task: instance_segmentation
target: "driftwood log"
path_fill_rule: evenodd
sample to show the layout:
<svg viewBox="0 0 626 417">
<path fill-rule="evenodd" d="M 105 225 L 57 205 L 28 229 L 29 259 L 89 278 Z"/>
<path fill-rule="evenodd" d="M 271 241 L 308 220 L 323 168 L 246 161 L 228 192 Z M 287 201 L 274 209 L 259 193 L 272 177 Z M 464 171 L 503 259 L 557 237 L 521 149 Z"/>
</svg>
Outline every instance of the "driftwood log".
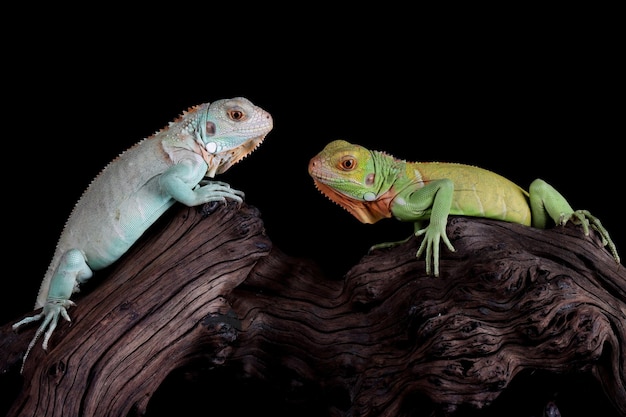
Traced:
<svg viewBox="0 0 626 417">
<path fill-rule="evenodd" d="M 616 264 L 596 234 L 587 238 L 575 224 L 543 230 L 483 219 L 451 218 L 447 230 L 457 252 L 442 251 L 441 278 L 425 276 L 423 259 L 415 259 L 418 237 L 394 248 L 370 252 L 341 279 L 327 279 L 312 261 L 290 257 L 271 245 L 258 211 L 247 204 L 196 208 L 177 206 L 157 224 L 115 265 L 101 272 L 74 298 L 78 305 L 71 309 L 72 324 L 61 321 L 45 353 L 39 342 L 29 355 L 23 375 L 19 374 L 21 359 L 37 325 L 27 326 L 15 334 L 8 322 L 0 328 L 3 402 L 7 416 L 137 416 L 193 415 L 249 415 L 256 411 L 274 415 L 327 416 L 403 416 L 486 415 L 496 407 L 508 415 L 540 415 L 542 411 L 524 414 L 526 404 L 569 407 L 559 394 L 560 384 L 579 378 L 587 384 L 585 402 L 602 416 L 626 416 L 626 270 Z M 550 380 L 555 398 L 544 397 L 531 387 Z"/>
</svg>

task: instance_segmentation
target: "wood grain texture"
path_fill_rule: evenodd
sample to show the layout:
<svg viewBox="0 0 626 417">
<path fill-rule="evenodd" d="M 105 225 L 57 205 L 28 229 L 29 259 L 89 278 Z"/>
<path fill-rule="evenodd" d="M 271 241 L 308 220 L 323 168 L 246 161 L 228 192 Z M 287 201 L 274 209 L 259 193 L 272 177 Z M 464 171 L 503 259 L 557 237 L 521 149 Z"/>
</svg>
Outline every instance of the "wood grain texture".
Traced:
<svg viewBox="0 0 626 417">
<path fill-rule="evenodd" d="M 270 243 L 257 210 L 244 204 L 239 210 L 236 206 L 177 209 L 156 226 L 117 264 L 76 298 L 72 326 L 60 325 L 52 339 L 49 353 L 34 349 L 27 362 L 23 383 L 10 404 L 9 416 L 84 416 L 169 415 L 158 395 L 162 384 L 178 372 L 198 380 L 211 375 L 224 385 L 229 379 L 273 388 L 283 401 L 316 411 L 306 415 L 351 416 L 411 416 L 468 415 L 468 411 L 486 412 L 508 391 L 519 374 L 536 372 L 548 375 L 587 376 L 599 386 L 616 417 L 626 413 L 626 271 L 616 263 L 595 235 L 586 238 L 576 225 L 543 230 L 485 219 L 451 218 L 447 230 L 457 252 L 442 251 L 441 278 L 424 275 L 424 261 L 415 259 L 419 239 L 367 254 L 341 279 L 327 279 L 312 260 L 290 257 Z M 13 333 L 9 323 L 0 328 L 3 378 L 15 378 L 21 355 L 35 328 Z M 205 412 L 235 411 L 239 405 L 206 391 Z"/>
<path fill-rule="evenodd" d="M 52 337 L 48 354 L 44 353 L 39 345 L 30 353 L 24 372 L 24 386 L 8 415 L 87 416 L 124 416 L 135 410 L 140 413 L 145 409 L 152 394 L 171 371 L 192 361 L 194 356 L 211 354 L 218 363 L 226 355 L 234 332 L 214 317 L 236 317 L 225 297 L 246 278 L 257 259 L 269 251 L 270 243 L 263 233 L 263 228 L 255 209 L 246 206 L 239 211 L 233 204 L 223 208 L 204 206 L 204 212 L 195 208 L 180 208 L 173 217 L 167 216 L 118 263 L 90 288 L 89 294 L 76 298 L 77 306 L 70 310 L 73 320 L 71 327 L 62 322 Z M 19 338 L 28 341 L 33 335 L 35 326 L 19 333 Z M 210 207 L 218 209 L 210 214 Z M 11 329 L 2 329 L 5 334 Z"/>
</svg>

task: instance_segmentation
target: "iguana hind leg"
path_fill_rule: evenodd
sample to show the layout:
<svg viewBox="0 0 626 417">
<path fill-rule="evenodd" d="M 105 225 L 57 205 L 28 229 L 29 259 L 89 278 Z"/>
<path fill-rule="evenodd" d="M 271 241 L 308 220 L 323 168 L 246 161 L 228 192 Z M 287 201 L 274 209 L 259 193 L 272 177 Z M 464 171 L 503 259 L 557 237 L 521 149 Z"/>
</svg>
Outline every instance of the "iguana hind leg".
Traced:
<svg viewBox="0 0 626 417">
<path fill-rule="evenodd" d="M 72 293 L 78 292 L 78 285 L 88 280 L 94 274 L 87 264 L 85 256 L 82 251 L 76 249 L 72 249 L 65 252 L 60 261 L 55 273 L 52 277 L 48 291 L 47 300 L 43 308 L 41 313 L 25 318 L 14 324 L 11 329 L 16 330 L 22 325 L 43 319 L 42 323 L 37 330 L 27 349 L 23 359 L 21 373 L 23 370 L 24 364 L 31 349 L 42 334 L 44 335 L 42 346 L 44 350 L 47 350 L 48 342 L 58 323 L 59 315 L 69 322 L 71 321 L 67 309 L 75 305 L 70 299 Z"/>
<path fill-rule="evenodd" d="M 406 238 L 401 240 L 396 241 L 384 242 L 376 244 L 370 247 L 369 251 L 374 251 L 372 250 L 391 248 L 405 243 L 415 236 L 419 236 L 423 226 L 423 222 L 416 221 L 413 222 L 414 232 Z"/>
<path fill-rule="evenodd" d="M 600 235 L 602 239 L 603 245 L 607 247 L 617 263 L 620 263 L 620 258 L 617 252 L 615 244 L 610 237 L 608 232 L 601 223 L 599 219 L 586 210 L 574 210 L 563 196 L 559 192 L 546 182 L 540 179 L 536 179 L 531 184 L 529 190 L 529 196 L 532 220 L 532 226 L 535 227 L 545 229 L 550 219 L 557 225 L 564 225 L 571 220 L 574 224 L 581 225 L 586 236 L 590 233 L 589 228 L 597 231 Z"/>
</svg>

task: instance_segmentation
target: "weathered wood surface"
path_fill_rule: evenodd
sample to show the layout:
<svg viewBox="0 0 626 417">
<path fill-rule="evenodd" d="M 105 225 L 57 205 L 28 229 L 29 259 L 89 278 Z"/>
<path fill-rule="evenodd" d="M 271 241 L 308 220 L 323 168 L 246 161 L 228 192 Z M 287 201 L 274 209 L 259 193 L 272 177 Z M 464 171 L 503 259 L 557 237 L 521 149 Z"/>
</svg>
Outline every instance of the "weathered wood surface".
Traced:
<svg viewBox="0 0 626 417">
<path fill-rule="evenodd" d="M 244 204 L 239 211 L 234 205 L 199 210 L 180 207 L 158 224 L 118 263 L 76 297 L 78 306 L 71 310 L 73 325 L 62 322 L 55 332 L 47 355 L 38 345 L 29 356 L 22 381 L 18 375 L 20 357 L 33 334 L 35 326 L 13 333 L 9 322 L 0 328 L 3 378 L 11 383 L 9 416 L 85 416 L 168 415 L 158 395 L 161 385 L 181 371 L 183 379 L 213 376 L 236 391 L 229 400 L 246 398 L 245 389 L 227 384 L 240 380 L 241 386 L 272 387 L 286 403 L 299 403 L 313 415 L 344 416 L 408 416 L 467 415 L 468 410 L 485 411 L 510 388 L 516 376 L 525 372 L 542 372 L 548 375 L 585 375 L 600 387 L 616 416 L 626 415 L 626 271 L 615 263 L 596 236 L 585 237 L 576 225 L 543 230 L 483 219 L 452 218 L 447 231 L 458 252 L 442 251 L 441 278 L 425 277 L 423 260 L 416 260 L 417 238 L 393 249 L 375 251 L 363 257 L 341 280 L 326 279 L 312 261 L 293 258 L 272 247 L 257 210 Z M 206 414 L 238 407 L 213 391 L 202 391 Z"/>
</svg>

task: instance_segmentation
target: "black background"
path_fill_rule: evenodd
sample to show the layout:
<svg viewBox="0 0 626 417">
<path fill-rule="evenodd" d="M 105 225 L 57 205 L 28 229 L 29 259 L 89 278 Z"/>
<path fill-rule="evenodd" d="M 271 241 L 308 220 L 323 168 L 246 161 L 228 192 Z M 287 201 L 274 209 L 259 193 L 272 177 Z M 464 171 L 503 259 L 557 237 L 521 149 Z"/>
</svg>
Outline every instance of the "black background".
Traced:
<svg viewBox="0 0 626 417">
<path fill-rule="evenodd" d="M 37 19 L 18 19 L 24 24 L 4 37 L 3 69 L 4 135 L 3 182 L 5 235 L 2 322 L 14 320 L 30 310 L 65 219 L 83 190 L 106 163 L 135 142 L 159 130 L 191 105 L 242 95 L 273 114 L 275 127 L 259 149 L 220 178 L 246 193 L 246 202 L 259 208 L 268 234 L 276 247 L 293 256 L 309 258 L 319 263 L 330 279 L 339 279 L 375 243 L 407 237 L 413 227 L 389 219 L 366 226 L 319 194 L 307 173 L 307 162 L 331 140 L 341 138 L 415 161 L 439 160 L 474 164 L 496 171 L 525 187 L 538 176 L 552 184 L 577 208 L 587 209 L 599 217 L 612 235 L 619 250 L 626 248 L 626 235 L 621 224 L 623 113 L 623 42 L 619 42 L 610 10 L 522 10 L 448 11 L 436 15 L 419 11 L 369 9 L 347 14 L 314 9 L 284 10 L 268 22 L 262 9 L 243 18 L 241 6 L 216 13 L 175 9 L 154 17 L 96 9 L 71 17 L 60 10 L 37 10 Z"/>
</svg>

